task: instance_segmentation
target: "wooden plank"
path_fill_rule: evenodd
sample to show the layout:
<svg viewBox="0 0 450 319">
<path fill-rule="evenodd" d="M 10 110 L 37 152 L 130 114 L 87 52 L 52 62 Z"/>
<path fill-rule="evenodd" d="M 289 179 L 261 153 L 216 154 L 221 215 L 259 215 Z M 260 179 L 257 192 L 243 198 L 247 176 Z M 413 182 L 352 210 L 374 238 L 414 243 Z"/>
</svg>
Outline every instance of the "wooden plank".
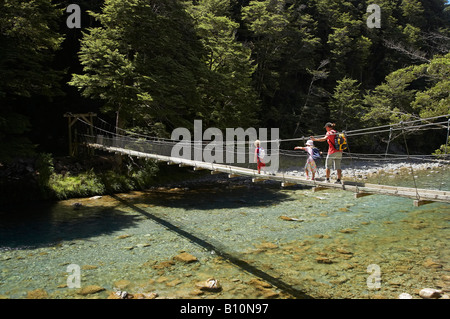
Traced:
<svg viewBox="0 0 450 319">
<path fill-rule="evenodd" d="M 258 182 L 262 182 L 268 179 L 266 178 L 260 178 L 256 177 L 258 178 L 252 178 L 252 182 L 255 182 L 253 183 Z"/>
<path fill-rule="evenodd" d="M 403 191 L 417 192 L 416 191 L 416 188 L 408 187 L 401 187 L 386 185 L 370 184 L 366 184 L 363 186 L 370 187 L 384 189 L 389 189 L 394 190 L 399 189 Z M 425 193 L 434 194 L 438 192 L 439 194 L 446 195 L 450 195 L 450 191 L 445 191 L 429 189 L 424 189 L 418 188 L 417 190 L 419 193 Z"/>
<path fill-rule="evenodd" d="M 435 201 L 425 200 L 414 200 L 414 206 L 419 207 L 423 205 L 432 203 Z"/>
<path fill-rule="evenodd" d="M 281 185 L 281 187 L 289 187 L 298 185 L 298 183 L 286 182 L 282 182 Z"/>
<path fill-rule="evenodd" d="M 233 178 L 237 177 L 242 176 L 242 175 L 231 173 L 229 174 L 228 175 L 229 178 Z"/>
</svg>

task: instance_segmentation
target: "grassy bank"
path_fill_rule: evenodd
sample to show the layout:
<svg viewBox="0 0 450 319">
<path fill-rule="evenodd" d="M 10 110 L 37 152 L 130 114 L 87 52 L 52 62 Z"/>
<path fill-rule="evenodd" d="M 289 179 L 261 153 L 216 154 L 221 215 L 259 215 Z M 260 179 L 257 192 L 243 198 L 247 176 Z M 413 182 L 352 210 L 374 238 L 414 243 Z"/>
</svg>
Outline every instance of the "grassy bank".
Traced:
<svg viewBox="0 0 450 319">
<path fill-rule="evenodd" d="M 140 160 L 127 157 L 107 156 L 94 156 L 85 159 L 77 158 L 54 158 L 49 154 L 41 154 L 35 159 L 22 159 L 8 165 L 3 165 L 0 169 L 1 173 L 0 188 L 0 204 L 12 204 L 20 202 L 39 200 L 59 200 L 110 194 L 146 189 L 153 186 L 192 179 L 199 176 L 198 172 L 194 174 L 189 169 L 159 164 L 153 161 Z"/>
</svg>

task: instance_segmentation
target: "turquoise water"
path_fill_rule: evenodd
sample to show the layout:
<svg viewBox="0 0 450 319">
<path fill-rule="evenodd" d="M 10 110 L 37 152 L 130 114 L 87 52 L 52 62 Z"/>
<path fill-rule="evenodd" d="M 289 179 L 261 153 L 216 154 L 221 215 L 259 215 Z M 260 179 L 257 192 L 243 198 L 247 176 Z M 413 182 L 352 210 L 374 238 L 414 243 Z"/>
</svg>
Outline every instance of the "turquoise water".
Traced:
<svg viewBox="0 0 450 319">
<path fill-rule="evenodd" d="M 118 288 L 133 294 L 154 292 L 161 298 L 395 298 L 405 291 L 416 297 L 419 290 L 426 287 L 450 290 L 449 276 L 450 272 L 449 231 L 450 204 L 436 203 L 415 207 L 410 199 L 376 195 L 355 199 L 352 193 L 332 189 L 318 192 L 298 187 L 281 189 L 277 183 L 253 184 L 247 180 L 233 179 L 199 184 L 185 188 L 163 188 L 91 199 L 75 199 L 49 204 L 32 205 L 0 211 L 0 298 L 29 298 L 39 296 L 47 298 L 107 298 Z M 449 170 L 416 172 L 418 187 L 450 189 Z M 201 292 L 196 285 L 210 278 L 218 279 L 223 289 L 218 292 Z M 377 181 L 400 185 L 411 186 L 411 176 L 407 175 L 377 177 Z M 67 284 L 71 274 L 67 267 L 74 264 L 80 267 L 80 287 L 71 288 Z M 380 288 L 370 285 L 373 273 L 367 270 L 369 265 L 376 265 L 379 270 Z M 173 259 L 183 251 L 195 256 L 197 261 L 189 263 Z M 90 294 L 81 294 L 82 287 L 99 286 L 105 290 Z M 281 216 L 299 219 L 294 221 L 283 220 Z M 83 204 L 77 210 L 73 203 Z"/>
</svg>

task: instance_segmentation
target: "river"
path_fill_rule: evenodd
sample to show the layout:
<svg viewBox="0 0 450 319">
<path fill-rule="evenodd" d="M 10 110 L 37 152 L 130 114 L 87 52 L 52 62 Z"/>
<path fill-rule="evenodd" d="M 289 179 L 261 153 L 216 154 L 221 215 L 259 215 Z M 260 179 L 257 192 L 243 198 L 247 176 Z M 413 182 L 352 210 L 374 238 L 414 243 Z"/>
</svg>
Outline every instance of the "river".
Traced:
<svg viewBox="0 0 450 319">
<path fill-rule="evenodd" d="M 219 179 L 177 187 L 158 187 L 147 191 L 46 203 L 17 205 L 13 208 L 2 208 L 0 214 L 0 298 L 43 298 L 58 299 L 111 297 L 119 290 L 134 294 L 154 293 L 157 298 L 397 298 L 400 293 L 409 293 L 416 299 L 421 288 L 450 289 L 449 276 L 450 264 L 449 237 L 450 204 L 434 203 L 415 208 L 411 199 L 374 195 L 355 199 L 353 193 L 330 189 L 314 193 L 310 188 L 295 187 L 282 189 L 278 183 L 267 182 L 253 184 L 247 179 Z M 450 190 L 450 171 L 431 170 L 416 172 L 418 187 L 438 187 L 444 190 Z M 411 176 L 407 174 L 383 177 L 391 184 L 411 186 Z M 198 287 L 211 277 L 218 280 L 222 288 L 216 291 L 205 291 Z M 175 257 L 183 253 L 195 259 L 187 261 Z M 98 288 L 87 292 L 85 287 Z"/>
</svg>

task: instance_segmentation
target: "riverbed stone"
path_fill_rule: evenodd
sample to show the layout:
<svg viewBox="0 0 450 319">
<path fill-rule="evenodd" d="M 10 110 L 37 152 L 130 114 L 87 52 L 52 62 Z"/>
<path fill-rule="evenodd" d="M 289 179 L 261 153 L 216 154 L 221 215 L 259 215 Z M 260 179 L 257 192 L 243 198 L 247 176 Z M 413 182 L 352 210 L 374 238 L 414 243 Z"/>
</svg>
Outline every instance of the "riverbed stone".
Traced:
<svg viewBox="0 0 450 319">
<path fill-rule="evenodd" d="M 345 234 L 349 233 L 353 233 L 357 231 L 356 230 L 349 228 L 345 229 L 340 230 L 341 233 L 347 233 Z"/>
<path fill-rule="evenodd" d="M 316 260 L 316 262 L 323 264 L 332 264 L 333 262 L 330 258 L 326 257 L 317 257 Z"/>
<path fill-rule="evenodd" d="M 263 289 L 261 292 L 261 294 L 262 298 L 267 299 L 273 299 L 278 298 L 280 294 L 277 292 L 271 289 Z"/>
<path fill-rule="evenodd" d="M 151 293 L 137 293 L 129 294 L 127 299 L 154 299 L 158 297 L 158 294 L 154 292 L 149 292 Z"/>
<path fill-rule="evenodd" d="M 156 269 L 165 269 L 170 267 L 174 265 L 175 263 L 174 261 L 170 260 L 166 261 L 163 261 L 156 264 L 151 268 Z"/>
<path fill-rule="evenodd" d="M 205 281 L 206 282 L 201 282 L 196 284 L 196 287 L 203 291 L 212 292 L 219 292 L 222 290 L 222 286 L 218 280 L 213 278 L 210 278 Z"/>
<path fill-rule="evenodd" d="M 27 299 L 47 299 L 48 297 L 48 293 L 43 289 L 40 288 L 30 291 L 27 292 Z"/>
<path fill-rule="evenodd" d="M 166 286 L 170 287 L 174 287 L 182 283 L 182 280 L 178 279 L 175 279 L 169 282 L 166 282 Z"/>
<path fill-rule="evenodd" d="M 441 297 L 442 290 L 439 290 L 431 288 L 424 288 L 419 292 L 419 296 L 425 299 L 436 299 Z"/>
<path fill-rule="evenodd" d="M 127 234 L 123 234 L 125 235 L 120 235 L 115 238 L 117 239 L 123 239 L 131 237 L 131 235 Z"/>
<path fill-rule="evenodd" d="M 191 291 L 190 290 L 189 295 L 194 296 L 200 296 L 204 294 L 204 291 L 203 291 L 199 289 L 195 289 Z"/>
<path fill-rule="evenodd" d="M 114 287 L 119 288 L 117 289 L 123 290 L 131 284 L 132 283 L 128 280 L 127 280 L 121 279 L 123 280 L 119 280 L 115 282 L 114 283 Z"/>
<path fill-rule="evenodd" d="M 197 257 L 194 256 L 186 252 L 183 252 L 173 257 L 173 259 L 182 262 L 186 263 L 190 263 L 197 262 L 198 261 Z"/>
<path fill-rule="evenodd" d="M 337 249 L 336 247 L 336 252 L 340 253 L 341 254 L 348 255 L 352 255 L 354 254 L 350 251 L 342 247 L 338 247 Z"/>
<path fill-rule="evenodd" d="M 94 265 L 84 265 L 80 268 L 83 270 L 90 270 L 97 269 L 98 267 Z"/>
<path fill-rule="evenodd" d="M 423 266 L 427 268 L 438 269 L 443 267 L 442 265 L 435 261 L 430 258 L 429 258 L 424 261 Z"/>
<path fill-rule="evenodd" d="M 248 283 L 248 284 L 258 289 L 272 288 L 272 285 L 260 279 L 256 278 L 249 280 Z"/>
<path fill-rule="evenodd" d="M 106 289 L 102 287 L 97 285 L 88 285 L 88 286 L 81 288 L 77 293 L 80 295 L 85 295 L 94 294 L 105 290 Z"/>
<path fill-rule="evenodd" d="M 258 248 L 263 249 L 275 249 L 279 247 L 275 244 L 270 242 L 264 242 L 260 244 L 259 243 Z"/>
<path fill-rule="evenodd" d="M 303 222 L 304 220 L 302 219 L 290 217 L 283 215 L 279 217 L 281 218 L 280 219 L 287 221 L 294 221 Z"/>
</svg>

